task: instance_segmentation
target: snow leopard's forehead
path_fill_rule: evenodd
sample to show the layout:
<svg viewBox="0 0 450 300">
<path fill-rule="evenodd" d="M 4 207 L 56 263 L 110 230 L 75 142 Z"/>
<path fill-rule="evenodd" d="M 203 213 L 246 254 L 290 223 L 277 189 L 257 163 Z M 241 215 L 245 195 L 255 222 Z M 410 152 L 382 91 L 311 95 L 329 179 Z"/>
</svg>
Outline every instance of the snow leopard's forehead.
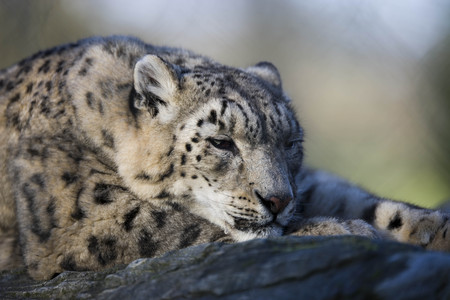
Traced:
<svg viewBox="0 0 450 300">
<path fill-rule="evenodd" d="M 182 69 L 181 78 L 181 88 L 188 88 L 193 94 L 191 100 L 201 106 L 206 106 L 208 117 L 203 120 L 198 119 L 200 123 L 211 121 L 221 127 L 226 127 L 231 134 L 245 134 L 248 140 L 261 143 L 272 142 L 295 135 L 301 137 L 302 130 L 296 118 L 289 99 L 284 93 L 280 87 L 275 86 L 261 78 L 244 70 L 215 64 L 208 64 L 204 65 L 198 65 L 190 69 Z M 223 118 L 231 113 L 234 117 Z"/>
</svg>

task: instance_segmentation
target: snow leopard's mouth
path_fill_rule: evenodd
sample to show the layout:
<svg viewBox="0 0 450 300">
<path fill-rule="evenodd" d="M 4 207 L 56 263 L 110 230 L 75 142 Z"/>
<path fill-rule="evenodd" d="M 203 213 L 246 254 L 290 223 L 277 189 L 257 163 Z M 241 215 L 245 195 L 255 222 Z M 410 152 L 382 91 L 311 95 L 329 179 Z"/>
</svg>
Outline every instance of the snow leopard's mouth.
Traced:
<svg viewBox="0 0 450 300">
<path fill-rule="evenodd" d="M 276 222 L 274 217 L 268 222 L 262 224 L 253 220 L 246 219 L 237 217 L 233 217 L 234 221 L 234 228 L 240 231 L 250 233 L 256 234 L 258 236 L 265 237 L 273 235 L 280 235 L 275 233 L 277 232 L 283 231 L 284 226 L 277 222 Z"/>
</svg>

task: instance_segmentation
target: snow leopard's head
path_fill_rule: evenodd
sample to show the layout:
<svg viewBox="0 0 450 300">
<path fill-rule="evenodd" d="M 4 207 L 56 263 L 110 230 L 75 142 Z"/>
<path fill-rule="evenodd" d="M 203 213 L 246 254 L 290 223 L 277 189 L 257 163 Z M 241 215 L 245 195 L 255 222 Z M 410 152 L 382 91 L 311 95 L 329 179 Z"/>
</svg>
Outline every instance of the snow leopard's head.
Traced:
<svg viewBox="0 0 450 300">
<path fill-rule="evenodd" d="M 280 235 L 293 215 L 295 193 L 294 178 L 301 165 L 303 154 L 302 144 L 303 136 L 302 130 L 290 105 L 290 101 L 283 92 L 278 71 L 271 63 L 263 62 L 246 69 L 238 69 L 224 66 L 203 58 L 182 53 L 163 56 L 147 55 L 138 61 L 134 70 L 134 93 L 131 104 L 142 133 L 149 136 L 134 146 L 143 150 L 139 162 L 133 171 L 137 193 L 148 197 L 164 199 L 185 199 L 180 201 L 192 201 L 191 210 L 232 233 L 237 240 L 274 235 Z"/>
</svg>

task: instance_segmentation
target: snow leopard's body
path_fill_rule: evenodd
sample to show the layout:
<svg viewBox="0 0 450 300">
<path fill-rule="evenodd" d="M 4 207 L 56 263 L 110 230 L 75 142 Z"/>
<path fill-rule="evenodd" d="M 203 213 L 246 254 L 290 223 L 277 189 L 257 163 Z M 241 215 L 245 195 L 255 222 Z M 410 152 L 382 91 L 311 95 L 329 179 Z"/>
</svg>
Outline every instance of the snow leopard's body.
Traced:
<svg viewBox="0 0 450 300">
<path fill-rule="evenodd" d="M 224 66 L 204 57 L 180 49 L 150 46 L 134 38 L 111 37 L 89 39 L 41 52 L 5 70 L 0 72 L 0 202 L 1 266 L 11 267 L 23 261 L 34 279 L 46 279 L 64 270 L 96 270 L 145 256 L 153 256 L 195 244 L 216 241 L 242 241 L 254 238 L 290 234 L 358 234 L 377 236 L 377 231 L 363 221 L 340 221 L 323 216 L 332 216 L 347 219 L 363 219 L 388 236 L 434 249 L 449 250 L 448 215 L 378 198 L 325 173 L 302 168 L 302 130 L 282 89 L 278 71 L 269 63 L 260 63 L 244 70 Z"/>
</svg>

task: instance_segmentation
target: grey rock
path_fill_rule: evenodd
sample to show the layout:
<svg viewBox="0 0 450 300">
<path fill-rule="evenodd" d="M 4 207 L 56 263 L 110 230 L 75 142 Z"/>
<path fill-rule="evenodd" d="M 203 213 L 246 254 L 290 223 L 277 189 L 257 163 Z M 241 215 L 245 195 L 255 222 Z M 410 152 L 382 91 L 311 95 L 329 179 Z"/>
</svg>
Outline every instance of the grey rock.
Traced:
<svg viewBox="0 0 450 300">
<path fill-rule="evenodd" d="M 0 273 L 0 299 L 70 298 L 77 299 L 89 298 L 108 299 L 310 299 L 450 299 L 450 254 L 428 251 L 412 246 L 394 242 L 374 240 L 353 236 L 341 237 L 288 237 L 254 240 L 243 243 L 233 244 L 212 243 L 191 247 L 156 258 L 139 259 L 126 266 L 121 266 L 102 272 L 65 272 L 48 281 L 40 282 L 31 280 L 23 269 Z"/>
</svg>

